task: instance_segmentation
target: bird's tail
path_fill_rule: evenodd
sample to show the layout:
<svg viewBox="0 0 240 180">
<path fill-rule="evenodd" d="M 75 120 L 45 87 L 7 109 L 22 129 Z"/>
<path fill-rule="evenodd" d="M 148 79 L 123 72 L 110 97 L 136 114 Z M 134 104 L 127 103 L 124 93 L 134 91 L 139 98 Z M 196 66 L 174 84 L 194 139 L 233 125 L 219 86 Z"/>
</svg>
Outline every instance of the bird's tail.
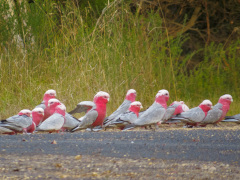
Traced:
<svg viewBox="0 0 240 180">
<path fill-rule="evenodd" d="M 122 131 L 124 131 L 132 129 L 136 127 L 134 124 L 128 124 L 130 125 L 126 125 Z"/>
<path fill-rule="evenodd" d="M 239 120 L 232 118 L 225 118 L 225 119 L 220 122 L 240 122 Z M 232 116 L 227 116 L 230 117 Z"/>
</svg>

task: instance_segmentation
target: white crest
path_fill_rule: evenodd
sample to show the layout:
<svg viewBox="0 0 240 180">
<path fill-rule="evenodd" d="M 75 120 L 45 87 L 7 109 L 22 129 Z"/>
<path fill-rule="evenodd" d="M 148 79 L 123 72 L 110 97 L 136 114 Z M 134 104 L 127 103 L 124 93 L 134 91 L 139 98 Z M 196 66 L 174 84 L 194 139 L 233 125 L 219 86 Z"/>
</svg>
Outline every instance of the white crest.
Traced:
<svg viewBox="0 0 240 180">
<path fill-rule="evenodd" d="M 31 111 L 34 112 L 39 112 L 44 113 L 44 109 L 39 107 L 37 108 L 35 108 Z"/>
<path fill-rule="evenodd" d="M 183 112 L 185 112 L 189 110 L 189 108 L 186 104 L 182 104 L 182 108 Z"/>
<path fill-rule="evenodd" d="M 56 91 L 52 89 L 48 90 L 44 93 L 47 94 L 54 94 L 56 97 Z"/>
<path fill-rule="evenodd" d="M 226 94 L 222 96 L 219 98 L 224 99 L 230 99 L 232 103 L 233 101 L 233 99 L 231 95 L 230 94 Z"/>
<path fill-rule="evenodd" d="M 164 95 L 168 95 L 169 97 L 169 92 L 167 90 L 163 89 L 161 90 L 159 90 L 156 96 L 156 97 Z"/>
<path fill-rule="evenodd" d="M 110 96 L 107 92 L 101 91 L 99 91 L 94 97 L 94 98 L 97 97 L 101 97 L 106 96 L 109 102 Z"/>
<path fill-rule="evenodd" d="M 59 105 L 55 108 L 58 108 L 64 111 L 66 111 L 66 106 L 63 104 Z"/>
<path fill-rule="evenodd" d="M 30 113 L 31 115 L 32 111 L 28 109 L 24 109 L 19 112 L 21 113 L 25 113 L 23 114 L 27 113 Z"/>
<path fill-rule="evenodd" d="M 136 90 L 132 89 L 130 89 L 127 91 L 127 95 L 132 94 L 130 93 L 135 93 L 136 95 Z"/>
<path fill-rule="evenodd" d="M 173 104 L 184 104 L 184 102 L 182 101 L 174 101 Z"/>
<path fill-rule="evenodd" d="M 61 102 L 57 99 L 53 98 L 48 101 L 48 106 L 50 106 L 50 104 L 58 102 Z"/>
<path fill-rule="evenodd" d="M 130 106 L 140 106 L 142 109 L 143 107 L 141 103 L 142 102 L 137 101 L 135 101 L 131 103 Z"/>
<path fill-rule="evenodd" d="M 205 100 L 200 104 L 207 105 L 211 105 L 212 107 L 212 102 L 209 100 Z"/>
</svg>

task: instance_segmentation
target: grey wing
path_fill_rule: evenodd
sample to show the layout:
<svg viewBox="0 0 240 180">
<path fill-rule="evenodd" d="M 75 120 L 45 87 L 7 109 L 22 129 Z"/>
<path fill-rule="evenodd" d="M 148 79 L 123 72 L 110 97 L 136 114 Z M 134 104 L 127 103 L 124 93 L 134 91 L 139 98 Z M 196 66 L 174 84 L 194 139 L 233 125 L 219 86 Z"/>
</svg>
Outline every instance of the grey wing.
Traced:
<svg viewBox="0 0 240 180">
<path fill-rule="evenodd" d="M 68 113 L 66 113 L 65 116 L 65 122 L 63 126 L 63 127 L 68 129 L 72 129 L 79 125 L 81 121 L 79 121 L 79 120 Z"/>
<path fill-rule="evenodd" d="M 45 131 L 54 130 L 58 130 L 63 126 L 64 122 L 64 118 L 61 114 L 55 113 L 52 115 L 40 124 L 41 125 L 37 127 L 37 130 L 47 130 Z"/>
<path fill-rule="evenodd" d="M 17 126 L 13 124 L 9 123 L 10 124 L 1 124 L 0 127 L 3 129 L 7 129 L 15 131 L 20 131 L 18 132 L 23 131 L 23 128 L 19 126 Z"/>
<path fill-rule="evenodd" d="M 7 122 L 8 120 L 9 124 L 12 124 L 20 127 L 25 128 L 29 127 L 32 123 L 32 118 L 25 115 L 15 115 L 17 116 L 13 116 L 7 119 Z"/>
<path fill-rule="evenodd" d="M 77 103 L 77 107 L 73 110 L 68 113 L 71 114 L 86 112 L 89 111 L 91 109 L 95 108 L 96 106 L 94 102 L 90 101 L 84 101 L 80 102 L 78 105 Z"/>
<path fill-rule="evenodd" d="M 87 128 L 93 124 L 93 122 L 97 119 L 98 115 L 98 112 L 95 110 L 90 110 L 84 117 L 80 123 L 79 125 L 79 129 L 83 129 Z"/>
<path fill-rule="evenodd" d="M 174 113 L 176 108 L 175 104 L 173 105 L 168 107 L 164 115 L 163 120 L 164 122 L 171 118 L 172 117 Z"/>
<path fill-rule="evenodd" d="M 222 114 L 222 110 L 216 108 L 214 109 L 213 109 L 209 111 L 208 111 L 207 115 L 201 123 L 204 124 L 209 124 L 214 123 L 219 120 Z"/>
<path fill-rule="evenodd" d="M 138 118 L 136 114 L 130 111 L 129 111 L 125 113 L 124 113 L 121 115 L 120 116 L 118 119 L 119 120 L 115 120 L 118 121 L 120 120 L 123 121 L 130 123 L 134 123 L 136 120 Z"/>
<path fill-rule="evenodd" d="M 105 121 L 104 125 L 105 124 L 116 118 L 116 117 L 125 112 L 129 109 L 131 102 L 131 101 L 125 99 L 123 103 L 119 106 L 117 110 L 113 112 L 110 116 L 106 117 L 104 123 Z"/>
<path fill-rule="evenodd" d="M 11 133 L 14 132 L 10 129 L 3 127 L 0 126 L 0 134 L 7 133 Z"/>
<path fill-rule="evenodd" d="M 139 126 L 155 124 L 161 121 L 166 111 L 166 109 L 162 106 L 159 104 L 155 102 L 154 103 L 154 104 L 149 107 L 134 123 L 135 125 Z"/>
<path fill-rule="evenodd" d="M 12 116 L 6 119 L 6 121 L 10 122 L 14 122 L 21 116 L 19 115 L 16 115 Z"/>
<path fill-rule="evenodd" d="M 196 108 L 192 108 L 191 110 L 184 112 L 180 114 L 180 118 L 181 117 L 184 119 L 179 119 L 186 122 L 188 122 L 197 123 L 202 121 L 205 117 L 205 114 L 200 107 L 194 107 Z"/>
<path fill-rule="evenodd" d="M 44 100 L 43 102 L 42 100 L 41 104 L 38 105 L 34 108 L 40 108 L 45 109 L 46 108 Z"/>
</svg>

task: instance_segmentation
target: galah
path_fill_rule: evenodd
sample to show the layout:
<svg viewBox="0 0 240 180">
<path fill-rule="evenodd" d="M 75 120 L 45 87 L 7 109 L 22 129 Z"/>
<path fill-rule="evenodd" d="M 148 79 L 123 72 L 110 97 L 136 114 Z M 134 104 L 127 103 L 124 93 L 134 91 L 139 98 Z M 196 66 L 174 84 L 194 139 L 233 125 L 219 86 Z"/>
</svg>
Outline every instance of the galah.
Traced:
<svg viewBox="0 0 240 180">
<path fill-rule="evenodd" d="M 73 132 L 77 130 L 80 130 L 90 128 L 92 129 L 93 128 L 96 126 L 102 126 L 103 124 L 104 119 L 106 116 L 106 104 L 108 103 L 110 96 L 108 93 L 101 91 L 94 96 L 94 98 L 93 103 L 94 101 L 95 106 L 90 109 L 83 118 L 79 125 L 71 131 Z"/>
<path fill-rule="evenodd" d="M 204 100 L 199 106 L 191 109 L 176 116 L 170 119 L 175 120 L 179 120 L 186 124 L 187 125 L 195 126 L 199 126 L 199 125 L 204 119 L 207 115 L 208 111 L 210 110 L 212 106 L 212 102 L 209 100 Z"/>
<path fill-rule="evenodd" d="M 108 124 L 108 123 L 116 118 L 116 117 L 125 112 L 129 109 L 131 103 L 135 101 L 136 95 L 136 90 L 132 89 L 128 90 L 124 101 L 123 102 L 118 108 L 117 110 L 113 112 L 110 116 L 106 117 L 104 121 L 104 124 Z"/>
<path fill-rule="evenodd" d="M 209 110 L 206 117 L 201 123 L 200 122 L 201 126 L 206 126 L 208 124 L 212 124 L 217 125 L 217 123 L 221 122 L 224 118 L 229 110 L 231 102 L 233 102 L 233 99 L 231 95 L 227 94 L 224 95 L 219 98 L 219 99 L 218 103 L 215 105 L 213 107 L 210 111 Z"/>
<path fill-rule="evenodd" d="M 38 108 L 34 108 L 32 111 L 32 123 L 27 129 L 27 133 L 33 133 L 38 125 L 42 122 L 44 115 L 44 109 L 43 109 L 39 107 Z"/>
<path fill-rule="evenodd" d="M 50 89 L 46 91 L 44 95 L 42 103 L 35 107 L 36 108 L 40 108 L 44 109 L 44 114 L 43 121 L 49 117 L 50 115 L 51 117 L 51 114 L 49 110 L 48 103 L 49 100 L 52 99 L 56 98 L 56 91 L 52 89 Z"/>
<path fill-rule="evenodd" d="M 129 109 L 125 112 L 116 117 L 116 118 L 105 125 L 105 127 L 110 126 L 119 127 L 117 128 L 123 129 L 126 125 L 131 124 L 135 122 L 139 116 L 139 112 L 142 107 L 143 109 L 141 102 L 137 101 L 135 101 L 131 103 Z"/>
<path fill-rule="evenodd" d="M 135 122 L 131 124 L 126 126 L 123 130 L 126 130 L 131 129 L 137 126 L 140 126 L 145 127 L 151 125 L 155 125 L 162 120 L 167 108 L 167 102 L 169 98 L 169 93 L 167 90 L 163 89 L 156 94 L 155 101 L 146 111 L 144 111 L 141 115 Z"/>
<path fill-rule="evenodd" d="M 188 106 L 182 101 L 175 101 L 169 106 L 168 107 L 164 116 L 162 120 L 164 124 L 165 123 L 172 123 L 167 121 L 173 116 L 189 110 Z"/>
<path fill-rule="evenodd" d="M 36 129 L 38 131 L 46 131 L 51 132 L 56 131 L 58 132 L 62 127 L 65 121 L 65 118 L 66 108 L 64 104 L 60 103 L 61 102 L 55 99 L 50 99 L 48 103 L 48 105 L 50 109 L 50 113 L 52 113 L 52 115 L 40 124 Z"/>
<path fill-rule="evenodd" d="M 231 116 L 226 116 L 224 120 L 221 122 L 231 122 L 240 123 L 240 114 L 235 115 Z"/>
<path fill-rule="evenodd" d="M 0 124 L 1 130 L 0 134 L 1 133 L 12 134 L 19 133 L 27 132 L 27 128 L 32 124 L 32 119 L 31 117 L 32 113 L 31 111 L 27 109 L 22 109 L 18 114 L 8 118 L 5 120 L 1 120 Z M 5 132 L 3 131 L 7 129 L 9 129 Z M 10 133 L 9 130 L 13 131 Z"/>
</svg>

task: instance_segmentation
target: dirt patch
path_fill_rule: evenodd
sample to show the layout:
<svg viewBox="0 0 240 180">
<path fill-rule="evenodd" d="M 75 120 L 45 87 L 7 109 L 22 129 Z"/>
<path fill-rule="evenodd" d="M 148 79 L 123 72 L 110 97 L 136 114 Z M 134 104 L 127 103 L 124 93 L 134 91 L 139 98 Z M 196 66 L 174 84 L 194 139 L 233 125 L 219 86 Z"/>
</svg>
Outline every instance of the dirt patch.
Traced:
<svg viewBox="0 0 240 180">
<path fill-rule="evenodd" d="M 84 155 L 70 156 L 52 155 L 18 156 L 6 155 L 8 156 L 0 156 L 1 161 L 0 170 L 0 179 L 57 179 L 61 178 L 72 179 L 78 178 L 85 179 L 180 179 L 240 179 L 240 167 L 223 163 L 213 162 L 206 162 L 184 161 L 179 162 L 157 159 L 137 159 L 117 158 L 113 158 L 98 156 L 90 156 Z"/>
</svg>

